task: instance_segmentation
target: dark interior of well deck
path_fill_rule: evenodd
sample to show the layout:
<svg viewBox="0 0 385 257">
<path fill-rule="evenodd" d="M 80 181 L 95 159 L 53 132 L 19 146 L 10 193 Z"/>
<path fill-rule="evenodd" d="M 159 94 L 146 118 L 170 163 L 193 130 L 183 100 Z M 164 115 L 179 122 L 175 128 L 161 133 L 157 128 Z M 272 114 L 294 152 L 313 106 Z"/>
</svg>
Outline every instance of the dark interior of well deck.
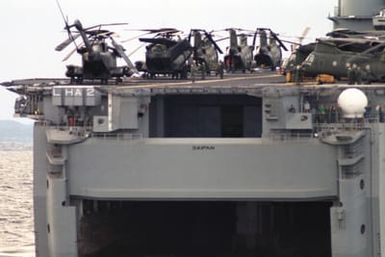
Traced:
<svg viewBox="0 0 385 257">
<path fill-rule="evenodd" d="M 130 201 L 122 202 L 95 201 L 85 200 L 83 205 L 84 215 L 80 223 L 79 240 L 79 252 L 81 257 L 181 257 L 244 257 L 255 256 L 278 257 L 306 257 L 310 256 L 321 257 L 331 256 L 330 229 L 329 210 L 331 202 L 240 202 L 187 201 L 185 202 L 167 201 L 151 202 L 147 201 L 141 202 Z"/>
</svg>

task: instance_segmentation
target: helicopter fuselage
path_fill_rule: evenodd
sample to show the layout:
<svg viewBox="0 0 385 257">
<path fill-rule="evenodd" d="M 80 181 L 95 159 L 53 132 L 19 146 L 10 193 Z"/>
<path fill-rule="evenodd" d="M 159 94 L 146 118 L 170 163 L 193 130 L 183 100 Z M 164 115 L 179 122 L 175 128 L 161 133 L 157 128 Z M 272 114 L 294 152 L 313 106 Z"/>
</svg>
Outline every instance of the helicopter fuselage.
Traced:
<svg viewBox="0 0 385 257">
<path fill-rule="evenodd" d="M 146 64 L 148 72 L 152 74 L 169 74 L 181 72 L 186 69 L 186 62 L 192 53 L 192 48 L 187 40 L 180 40 L 175 45 L 170 47 L 163 44 L 151 44 L 147 47 L 146 56 Z"/>
</svg>

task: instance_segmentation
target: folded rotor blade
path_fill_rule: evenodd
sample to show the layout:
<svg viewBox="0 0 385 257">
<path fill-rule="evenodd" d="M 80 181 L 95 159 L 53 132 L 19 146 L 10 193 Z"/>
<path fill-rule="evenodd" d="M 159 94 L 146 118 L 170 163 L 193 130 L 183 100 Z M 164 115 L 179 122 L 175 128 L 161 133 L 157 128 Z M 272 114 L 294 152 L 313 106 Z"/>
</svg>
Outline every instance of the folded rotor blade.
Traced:
<svg viewBox="0 0 385 257">
<path fill-rule="evenodd" d="M 116 42 L 113 38 L 111 38 L 111 42 L 115 49 L 124 60 L 127 64 L 128 67 L 132 72 L 137 73 L 138 73 L 138 71 L 134 65 L 132 63 L 125 53 L 122 46 Z"/>
<path fill-rule="evenodd" d="M 89 30 L 100 27 L 105 26 L 111 26 L 124 25 L 128 25 L 128 23 L 109 23 L 107 24 L 100 24 L 85 28 L 84 30 Z"/>
<path fill-rule="evenodd" d="M 214 40 L 211 35 L 211 34 L 206 31 L 204 31 L 205 34 L 208 40 L 212 43 L 215 48 L 219 53 L 223 54 L 223 52 L 218 45 Z"/>
<path fill-rule="evenodd" d="M 67 39 L 57 46 L 56 46 L 55 50 L 57 51 L 61 51 L 65 48 L 80 36 L 80 34 L 76 34 L 74 35 L 73 35 Z"/>
</svg>

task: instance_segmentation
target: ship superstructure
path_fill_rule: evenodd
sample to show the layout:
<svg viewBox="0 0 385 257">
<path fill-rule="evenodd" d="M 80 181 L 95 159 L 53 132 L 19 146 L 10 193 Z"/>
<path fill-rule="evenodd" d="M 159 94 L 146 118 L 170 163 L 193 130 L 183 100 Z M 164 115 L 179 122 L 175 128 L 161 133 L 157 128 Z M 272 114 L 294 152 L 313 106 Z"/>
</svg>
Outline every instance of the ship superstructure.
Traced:
<svg viewBox="0 0 385 257">
<path fill-rule="evenodd" d="M 374 30 L 377 26 L 377 20 L 373 21 L 373 16 L 376 16 L 385 6 L 385 1 L 381 0 L 367 0 L 363 1 L 359 0 L 338 0 L 338 5 L 335 9 L 334 16 L 328 18 L 333 21 L 334 29 L 349 29 L 357 31 L 369 31 Z"/>
<path fill-rule="evenodd" d="M 368 106 L 363 117 L 346 118 L 337 105 L 337 98 L 349 85 L 323 85 L 308 84 L 298 85 L 275 83 L 277 75 L 262 75 L 234 75 L 223 80 L 187 81 L 149 81 L 111 85 L 74 85 L 62 80 L 35 80 L 15 81 L 7 84 L 8 88 L 24 96 L 17 104 L 16 113 L 37 119 L 34 130 L 34 206 L 37 256 L 51 257 L 122 256 L 194 256 L 198 257 L 211 256 L 297 256 L 344 257 L 383 256 L 384 239 L 385 183 L 385 126 L 384 119 L 385 85 L 357 85 L 368 98 Z"/>
</svg>

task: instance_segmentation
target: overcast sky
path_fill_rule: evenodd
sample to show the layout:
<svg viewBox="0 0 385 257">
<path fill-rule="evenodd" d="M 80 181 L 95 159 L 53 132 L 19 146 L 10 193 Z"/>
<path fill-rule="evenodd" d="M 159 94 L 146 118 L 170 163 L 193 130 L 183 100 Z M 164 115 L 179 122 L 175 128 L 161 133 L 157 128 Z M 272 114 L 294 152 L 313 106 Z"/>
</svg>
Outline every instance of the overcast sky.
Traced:
<svg viewBox="0 0 385 257">
<path fill-rule="evenodd" d="M 79 18 L 85 27 L 101 23 L 126 22 L 130 25 L 108 28 L 118 32 L 121 41 L 139 34 L 126 29 L 170 27 L 175 27 L 184 31 L 188 32 L 190 28 L 203 28 L 207 30 L 222 29 L 230 27 L 252 29 L 259 27 L 267 27 L 290 40 L 296 40 L 295 36 L 300 36 L 305 27 L 311 28 L 306 41 L 310 41 L 322 36 L 332 29 L 332 23 L 326 18 L 333 13 L 338 0 L 232 0 L 143 0 L 139 1 L 113 0 L 104 1 L 98 0 L 61 0 L 61 6 L 70 23 Z M 66 62 L 61 61 L 71 49 L 71 46 L 61 52 L 54 51 L 55 46 L 65 39 L 64 23 L 55 0 L 1 0 L 0 5 L 0 30 L 2 34 L 0 42 L 1 56 L 0 82 L 23 78 L 52 77 L 64 77 L 65 65 L 74 63 L 78 64 L 80 59 L 76 54 Z M 6 119 L 12 116 L 15 95 L 7 92 L 0 87 L 0 119 Z M 137 41 L 133 41 L 123 45 L 128 53 L 141 44 Z M 141 50 L 131 57 L 132 61 L 144 58 L 144 50 Z M 227 42 L 223 42 L 221 46 L 225 47 Z"/>
</svg>

